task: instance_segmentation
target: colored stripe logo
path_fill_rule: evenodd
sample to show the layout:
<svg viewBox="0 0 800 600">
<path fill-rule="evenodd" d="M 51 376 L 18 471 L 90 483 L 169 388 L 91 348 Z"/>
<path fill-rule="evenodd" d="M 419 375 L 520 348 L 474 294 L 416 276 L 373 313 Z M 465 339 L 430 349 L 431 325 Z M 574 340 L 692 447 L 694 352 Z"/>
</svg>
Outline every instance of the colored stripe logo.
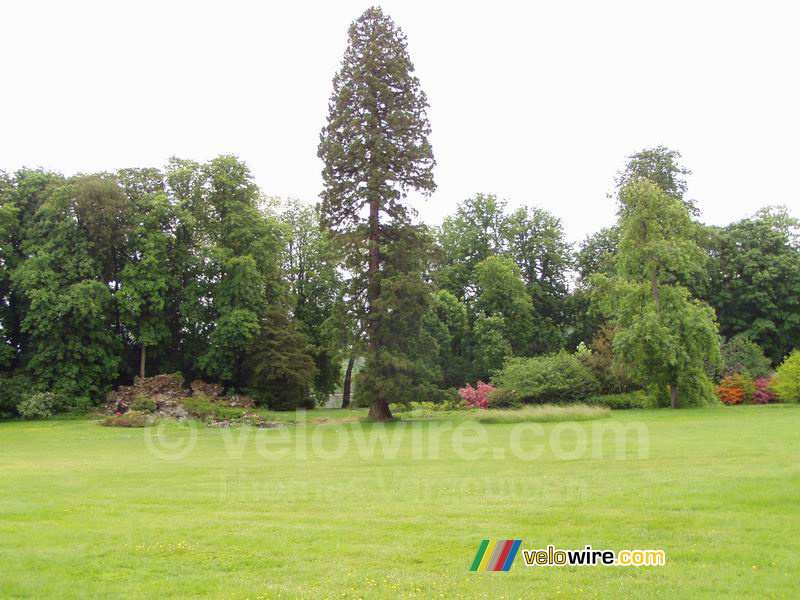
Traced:
<svg viewBox="0 0 800 600">
<path fill-rule="evenodd" d="M 509 571 L 517 554 L 522 540 L 483 540 L 474 559 L 469 571 Z"/>
</svg>

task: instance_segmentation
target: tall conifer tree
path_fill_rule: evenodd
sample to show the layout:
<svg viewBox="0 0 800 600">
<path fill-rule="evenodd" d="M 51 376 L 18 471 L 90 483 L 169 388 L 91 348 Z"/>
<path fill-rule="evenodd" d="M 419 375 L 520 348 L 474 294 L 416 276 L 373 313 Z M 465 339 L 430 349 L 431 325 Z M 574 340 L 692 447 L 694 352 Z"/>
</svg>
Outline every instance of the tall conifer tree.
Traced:
<svg viewBox="0 0 800 600">
<path fill-rule="evenodd" d="M 392 318 L 385 302 L 381 303 L 381 279 L 387 253 L 386 246 L 396 239 L 405 237 L 403 231 L 409 227 L 413 210 L 404 201 L 410 190 L 429 195 L 435 188 L 433 173 L 435 162 L 428 138 L 430 127 L 426 112 L 428 105 L 407 50 L 406 36 L 380 8 L 372 7 L 349 27 L 349 42 L 339 71 L 334 78 L 327 122 L 321 133 L 318 156 L 324 161 L 322 203 L 323 215 L 341 242 L 356 252 L 366 244 L 366 286 L 368 303 L 368 345 L 367 368 L 380 362 L 382 321 Z M 391 417 L 385 392 L 370 394 L 370 415 L 378 421 Z M 387 390 L 392 386 L 371 386 L 371 390 Z"/>
</svg>

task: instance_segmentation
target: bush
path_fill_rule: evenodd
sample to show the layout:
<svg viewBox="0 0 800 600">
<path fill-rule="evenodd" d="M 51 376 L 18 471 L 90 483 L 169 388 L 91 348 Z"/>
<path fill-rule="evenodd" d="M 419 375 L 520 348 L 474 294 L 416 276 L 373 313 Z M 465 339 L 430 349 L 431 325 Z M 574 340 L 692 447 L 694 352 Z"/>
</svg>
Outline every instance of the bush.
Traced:
<svg viewBox="0 0 800 600">
<path fill-rule="evenodd" d="M 787 402 L 796 403 L 800 402 L 800 350 L 794 350 L 783 362 L 776 371 L 772 384 L 772 388 L 781 402 Z"/>
<path fill-rule="evenodd" d="M 648 407 L 648 400 L 647 395 L 643 389 L 632 392 L 599 395 L 591 397 L 587 402 L 588 404 L 607 407 L 613 409 L 639 409 Z"/>
<path fill-rule="evenodd" d="M 755 380 L 755 390 L 753 398 L 753 404 L 768 404 L 776 401 L 776 393 L 771 389 L 772 381 L 770 378 L 760 378 Z"/>
<path fill-rule="evenodd" d="M 721 348 L 723 376 L 732 374 L 741 373 L 751 378 L 758 378 L 766 376 L 771 372 L 771 362 L 764 354 L 762 349 L 744 335 L 739 334 L 722 343 Z"/>
<path fill-rule="evenodd" d="M 132 410 L 120 415 L 112 415 L 108 416 L 102 421 L 102 425 L 110 427 L 122 427 L 133 428 L 146 427 L 149 415 L 136 411 Z"/>
<path fill-rule="evenodd" d="M 17 408 L 24 398 L 29 395 L 34 387 L 33 383 L 30 378 L 25 375 L 16 373 L 0 377 L 0 418 L 6 418 L 11 417 L 17 414 Z"/>
<path fill-rule="evenodd" d="M 752 403 L 756 390 L 756 386 L 752 379 L 741 373 L 740 374 L 728 375 L 721 380 L 717 390 L 718 397 L 725 405 L 733 405 L 743 403 Z"/>
<path fill-rule="evenodd" d="M 468 384 L 465 387 L 458 390 L 459 395 L 463 398 L 465 407 L 468 408 L 473 408 L 488 409 L 488 397 L 491 392 L 495 390 L 495 386 L 479 381 L 474 388 Z"/>
<path fill-rule="evenodd" d="M 614 394 L 633 391 L 637 388 L 637 383 L 630 377 L 630 370 L 616 363 L 613 353 L 613 343 L 615 331 L 613 326 L 607 323 L 602 325 L 593 339 L 589 348 L 582 342 L 575 354 L 576 358 L 590 369 L 599 382 L 600 387 L 598 391 L 602 394 Z"/>
<path fill-rule="evenodd" d="M 496 388 L 488 394 L 488 408 L 493 409 L 509 409 L 518 408 L 523 404 L 515 390 L 504 388 Z"/>
<path fill-rule="evenodd" d="M 137 395 L 133 400 L 130 406 L 130 410 L 143 413 L 153 413 L 157 408 L 157 404 L 155 400 L 144 395 Z"/>
<path fill-rule="evenodd" d="M 240 418 L 244 415 L 245 411 L 240 408 L 224 406 L 213 401 L 203 394 L 196 394 L 187 398 L 183 398 L 181 402 L 186 410 L 191 416 L 201 420 L 231 420 Z"/>
<path fill-rule="evenodd" d="M 529 358 L 509 358 L 503 369 L 493 377 L 493 382 L 497 387 L 515 390 L 521 400 L 527 403 L 559 403 L 582 402 L 600 391 L 600 385 L 593 372 L 575 356 L 565 352 L 555 354 Z"/>
<path fill-rule="evenodd" d="M 45 419 L 50 417 L 57 412 L 60 406 L 60 402 L 58 396 L 51 392 L 36 392 L 23 398 L 21 402 L 17 405 L 17 410 L 24 419 Z"/>
</svg>

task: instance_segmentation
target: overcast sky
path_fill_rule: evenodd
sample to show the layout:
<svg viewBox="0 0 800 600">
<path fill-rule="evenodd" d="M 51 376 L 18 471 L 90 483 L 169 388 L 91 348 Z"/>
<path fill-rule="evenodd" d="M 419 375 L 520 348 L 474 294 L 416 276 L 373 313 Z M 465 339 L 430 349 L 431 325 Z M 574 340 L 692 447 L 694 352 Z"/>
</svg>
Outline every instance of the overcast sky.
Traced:
<svg viewBox="0 0 800 600">
<path fill-rule="evenodd" d="M 689 196 L 697 200 L 705 222 L 723 224 L 748 215 L 766 204 L 787 204 L 800 215 L 800 18 L 800 4 L 788 2 L 489 2 L 419 2 L 405 0 L 380 3 L 408 36 L 410 54 L 429 99 L 438 191 L 419 210 L 424 221 L 438 224 L 461 200 L 477 192 L 495 193 L 513 205 L 534 204 L 561 216 L 571 241 L 614 222 L 615 202 L 606 197 L 626 156 L 639 149 L 663 144 L 680 151 L 694 174 L 689 181 Z M 345 50 L 347 27 L 370 3 L 346 1 L 311 2 L 33 1 L 0 1 L 2 84 L 0 88 L 0 170 L 42 166 L 69 174 L 138 166 L 162 166 L 170 155 L 204 160 L 221 153 L 235 153 L 248 163 L 264 193 L 315 202 L 322 182 L 316 150 L 334 74 Z"/>
</svg>

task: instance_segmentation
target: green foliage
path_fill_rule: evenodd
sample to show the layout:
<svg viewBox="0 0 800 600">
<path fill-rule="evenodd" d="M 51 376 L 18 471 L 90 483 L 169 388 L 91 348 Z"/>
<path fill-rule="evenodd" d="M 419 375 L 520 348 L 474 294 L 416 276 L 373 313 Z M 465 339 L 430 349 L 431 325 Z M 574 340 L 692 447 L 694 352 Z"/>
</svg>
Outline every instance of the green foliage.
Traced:
<svg viewBox="0 0 800 600">
<path fill-rule="evenodd" d="M 45 419 L 54 415 L 60 407 L 60 398 L 55 394 L 51 392 L 35 392 L 23 397 L 17 407 L 18 413 L 25 419 Z"/>
<path fill-rule="evenodd" d="M 515 390 L 507 388 L 497 388 L 488 393 L 488 408 L 493 409 L 507 409 L 518 408 L 523 405 L 519 396 Z"/>
<path fill-rule="evenodd" d="M 691 171 L 679 163 L 681 156 L 680 152 L 661 146 L 653 148 L 644 149 L 628 157 L 628 162 L 624 170 L 618 174 L 617 183 L 618 190 L 622 191 L 631 181 L 645 179 L 654 183 L 667 195 L 681 202 L 689 214 L 696 216 L 699 212 L 695 206 L 694 201 L 685 199 L 687 188 L 686 176 L 691 175 Z"/>
<path fill-rule="evenodd" d="M 783 362 L 777 369 L 773 380 L 772 387 L 781 402 L 794 403 L 800 403 L 800 351 L 794 350 Z"/>
<path fill-rule="evenodd" d="M 448 291 L 461 300 L 474 296 L 476 292 L 475 269 L 478 264 L 486 259 L 504 252 L 505 244 L 503 237 L 505 202 L 497 199 L 494 195 L 477 194 L 459 204 L 454 215 L 445 218 L 438 236 L 439 250 L 439 263 L 434 273 L 435 280 L 439 287 Z"/>
<path fill-rule="evenodd" d="M 613 409 L 637 409 L 646 408 L 650 405 L 646 392 L 642 390 L 635 390 L 637 391 L 597 395 L 587 399 L 587 404 L 602 406 Z"/>
<path fill-rule="evenodd" d="M 442 373 L 441 384 L 445 387 L 455 387 L 463 384 L 468 379 L 470 367 L 468 360 L 465 354 L 467 350 L 469 327 L 466 306 L 462 303 L 451 293 L 445 290 L 439 290 L 432 293 L 430 297 L 430 307 L 423 317 L 422 326 L 424 335 L 435 343 L 437 352 L 434 361 L 434 367 Z"/>
<path fill-rule="evenodd" d="M 599 383 L 593 373 L 573 355 L 565 352 L 529 358 L 509 358 L 503 369 L 492 377 L 492 383 L 499 388 L 510 390 L 526 403 L 558 403 L 581 402 L 594 395 L 599 391 Z"/>
<path fill-rule="evenodd" d="M 344 283 L 336 267 L 337 255 L 328 231 L 322 227 L 320 212 L 313 207 L 303 205 L 297 201 L 289 201 L 280 215 L 281 221 L 287 228 L 284 270 L 295 305 L 295 317 L 302 322 L 311 343 L 311 351 L 317 371 L 313 386 L 316 397 L 323 401 L 336 389 L 341 380 L 342 370 L 341 365 L 342 359 L 348 352 L 353 340 L 347 339 L 353 324 L 343 313 L 335 314 L 340 307 L 339 301 L 344 291 Z M 337 323 L 337 317 L 343 318 Z"/>
<path fill-rule="evenodd" d="M 771 372 L 771 363 L 759 346 L 742 334 L 738 334 L 721 344 L 721 350 L 723 374 L 729 374 L 742 373 L 753 379 L 768 376 Z"/>
<path fill-rule="evenodd" d="M 217 420 L 216 421 L 237 419 L 242 417 L 245 411 L 243 409 L 224 405 L 214 401 L 203 394 L 195 394 L 180 401 L 188 413 L 193 417 L 203 421 Z"/>
<path fill-rule="evenodd" d="M 268 312 L 257 340 L 245 363 L 248 374 L 248 392 L 258 404 L 276 410 L 292 410 L 299 407 L 313 408 L 314 404 L 310 393 L 316 374 L 316 368 L 309 350 L 309 340 L 302 331 L 299 322 L 290 319 L 286 311 L 279 307 L 272 307 Z"/>
<path fill-rule="evenodd" d="M 33 382 L 30 377 L 19 371 L 0 375 L 0 418 L 10 417 L 16 414 L 18 404 L 35 389 Z"/>
<path fill-rule="evenodd" d="M 659 391 L 673 384 L 680 390 L 681 402 L 687 404 L 703 404 L 716 402 L 712 384 L 706 373 L 706 364 L 717 365 L 719 361 L 719 341 L 713 310 L 703 303 L 690 298 L 687 289 L 676 286 L 661 286 L 659 310 L 654 304 L 650 284 L 618 282 L 610 295 L 615 304 L 611 311 L 617 328 L 613 344 L 613 351 L 618 360 L 629 369 L 633 379 L 645 385 L 654 384 Z M 655 397 L 658 405 L 664 404 L 660 391 Z"/>
<path fill-rule="evenodd" d="M 500 331 L 514 353 L 520 355 L 528 352 L 533 330 L 533 314 L 531 301 L 526 291 L 519 268 L 510 258 L 494 256 L 483 261 L 476 266 L 476 279 L 478 290 L 475 306 L 476 313 L 488 316 L 499 316 L 503 318 L 503 327 Z"/>
<path fill-rule="evenodd" d="M 157 408 L 157 404 L 155 400 L 145 395 L 138 395 L 133 400 L 131 404 L 130 409 L 134 411 L 148 414 L 154 412 Z"/>
<path fill-rule="evenodd" d="M 352 267 L 353 278 L 358 282 L 351 287 L 366 291 L 365 329 L 369 340 L 365 367 L 358 375 L 357 393 L 370 402 L 372 418 L 386 419 L 391 416 L 388 406 L 393 391 L 407 389 L 417 383 L 417 358 L 405 353 L 403 346 L 416 344 L 421 333 L 417 323 L 402 333 L 408 340 L 395 340 L 386 333 L 402 318 L 393 312 L 406 312 L 404 306 L 389 301 L 416 300 L 421 295 L 413 291 L 421 269 L 416 251 L 426 242 L 411 223 L 412 211 L 403 201 L 410 189 L 429 195 L 435 188 L 433 169 L 435 162 L 428 138 L 430 127 L 427 116 L 428 104 L 407 51 L 405 35 L 379 7 L 368 8 L 350 27 L 348 44 L 340 69 L 334 78 L 327 122 L 321 133 L 318 155 L 324 162 L 321 212 Z"/>
<path fill-rule="evenodd" d="M 671 404 L 677 407 L 679 400 L 686 404 L 716 402 L 712 385 L 705 371 L 709 365 L 713 368 L 720 363 L 718 332 L 713 310 L 705 304 L 691 298 L 687 289 L 673 283 L 676 279 L 701 270 L 707 258 L 695 241 L 696 230 L 684 205 L 651 181 L 638 179 L 629 182 L 621 191 L 620 246 L 618 257 L 619 276 L 613 280 L 601 275 L 595 275 L 596 297 L 616 326 L 612 352 L 623 366 L 629 367 L 635 380 L 656 390 L 655 402 L 662 403 L 661 391 L 670 386 Z"/>
<path fill-rule="evenodd" d="M 473 379 L 480 380 L 486 379 L 492 373 L 502 367 L 507 358 L 513 355 L 513 350 L 509 341 L 505 338 L 504 333 L 507 329 L 506 322 L 502 315 L 496 315 L 486 316 L 480 313 L 475 320 L 472 343 L 473 367 Z"/>
<path fill-rule="evenodd" d="M 600 384 L 602 392 L 607 394 L 625 392 L 636 388 L 637 384 L 631 377 L 627 368 L 614 359 L 613 342 L 615 334 L 614 326 L 609 323 L 605 323 L 599 327 L 598 331 L 591 343 L 591 347 L 582 352 L 576 352 L 577 358 L 592 370 Z"/>
<path fill-rule="evenodd" d="M 798 220 L 790 216 L 785 208 L 769 208 L 759 211 L 754 217 L 736 222 L 720 230 L 712 250 L 714 257 L 710 271 L 711 289 L 708 300 L 716 311 L 722 334 L 728 338 L 741 333 L 759 345 L 774 364 L 778 364 L 787 353 L 791 351 L 800 335 L 800 242 L 798 236 Z"/>
</svg>

